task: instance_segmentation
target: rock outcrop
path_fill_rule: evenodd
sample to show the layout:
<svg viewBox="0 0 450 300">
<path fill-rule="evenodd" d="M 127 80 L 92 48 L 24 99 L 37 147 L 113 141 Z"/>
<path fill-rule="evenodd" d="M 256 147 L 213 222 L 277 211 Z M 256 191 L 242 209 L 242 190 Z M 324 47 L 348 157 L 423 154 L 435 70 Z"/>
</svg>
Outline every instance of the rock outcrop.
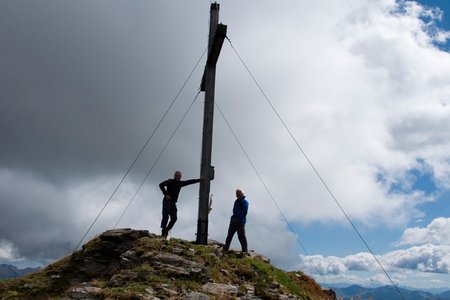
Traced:
<svg viewBox="0 0 450 300">
<path fill-rule="evenodd" d="M 269 259 L 257 253 L 244 254 L 232 251 L 223 252 L 221 244 L 213 241 L 205 246 L 178 239 L 165 240 L 145 230 L 119 229 L 105 232 L 84 245 L 82 249 L 40 271 L 15 280 L 0 281 L 0 299 L 26 299 L 30 298 L 83 299 L 336 299 L 332 291 L 324 291 L 312 279 L 300 272 L 285 272 L 272 266 Z"/>
</svg>

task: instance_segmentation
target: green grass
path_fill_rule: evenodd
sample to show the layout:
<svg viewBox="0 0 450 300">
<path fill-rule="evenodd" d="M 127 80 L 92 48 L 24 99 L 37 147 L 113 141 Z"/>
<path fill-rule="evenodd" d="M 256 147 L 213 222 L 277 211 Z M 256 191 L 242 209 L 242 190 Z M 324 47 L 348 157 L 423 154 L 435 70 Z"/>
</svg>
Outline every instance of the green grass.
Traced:
<svg viewBox="0 0 450 300">
<path fill-rule="evenodd" d="M 259 275 L 256 287 L 256 291 L 262 296 L 270 297 L 266 292 L 270 287 L 273 282 L 276 282 L 282 286 L 280 286 L 283 291 L 297 296 L 302 299 L 311 299 L 291 276 L 287 273 L 259 260 L 250 260 L 250 264 L 256 269 Z"/>
<path fill-rule="evenodd" d="M 104 298 L 123 299 L 137 299 L 135 294 L 147 294 L 146 290 L 149 286 L 148 284 L 144 284 L 132 283 L 124 287 L 110 288 L 104 288 L 102 291 L 101 296 L 106 297 Z"/>
</svg>

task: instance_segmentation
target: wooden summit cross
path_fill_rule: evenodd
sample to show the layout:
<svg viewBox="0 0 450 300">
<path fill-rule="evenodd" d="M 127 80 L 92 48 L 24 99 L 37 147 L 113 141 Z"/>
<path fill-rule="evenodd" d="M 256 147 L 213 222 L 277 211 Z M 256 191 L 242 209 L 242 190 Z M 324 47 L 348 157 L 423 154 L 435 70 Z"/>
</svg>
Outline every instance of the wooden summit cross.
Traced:
<svg viewBox="0 0 450 300">
<path fill-rule="evenodd" d="M 219 16 L 219 3 L 212 3 L 210 9 L 210 22 L 208 48 L 208 56 L 203 75 L 201 85 L 201 91 L 205 92 L 204 114 L 201 164 L 200 177 L 205 179 L 200 181 L 199 196 L 199 206 L 196 243 L 206 245 L 208 236 L 208 222 L 209 206 L 210 182 L 214 177 L 214 169 L 211 165 L 212 141 L 214 106 L 215 78 L 216 72 L 216 65 L 224 40 L 226 36 L 227 26 L 222 24 L 218 24 Z"/>
</svg>

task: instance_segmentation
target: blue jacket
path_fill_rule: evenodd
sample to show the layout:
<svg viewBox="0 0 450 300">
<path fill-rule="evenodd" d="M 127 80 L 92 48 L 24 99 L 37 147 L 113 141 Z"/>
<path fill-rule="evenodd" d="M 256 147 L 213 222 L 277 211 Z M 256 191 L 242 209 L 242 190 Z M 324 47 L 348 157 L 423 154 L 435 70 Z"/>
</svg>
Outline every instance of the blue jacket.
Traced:
<svg viewBox="0 0 450 300">
<path fill-rule="evenodd" d="M 235 200 L 233 208 L 233 214 L 231 218 L 237 220 L 238 220 L 243 223 L 246 223 L 246 216 L 248 211 L 249 203 L 246 199 L 245 196 L 241 198 Z"/>
</svg>

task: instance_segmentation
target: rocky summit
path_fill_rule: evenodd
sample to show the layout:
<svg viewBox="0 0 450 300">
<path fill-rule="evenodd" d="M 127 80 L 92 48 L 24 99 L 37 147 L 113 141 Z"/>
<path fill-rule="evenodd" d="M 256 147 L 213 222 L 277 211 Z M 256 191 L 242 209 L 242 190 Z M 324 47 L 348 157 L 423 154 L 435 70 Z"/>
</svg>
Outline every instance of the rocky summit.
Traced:
<svg viewBox="0 0 450 300">
<path fill-rule="evenodd" d="M 285 272 L 272 266 L 269 259 L 255 252 L 243 253 L 232 251 L 222 252 L 222 244 L 210 240 L 207 245 L 200 245 L 180 239 L 164 239 L 145 230 L 118 229 L 107 231 L 91 240 L 78 251 L 36 272 L 16 279 L 0 280 L 0 299 L 336 299 L 333 291 L 322 289 L 314 280 L 300 272 Z"/>
</svg>

